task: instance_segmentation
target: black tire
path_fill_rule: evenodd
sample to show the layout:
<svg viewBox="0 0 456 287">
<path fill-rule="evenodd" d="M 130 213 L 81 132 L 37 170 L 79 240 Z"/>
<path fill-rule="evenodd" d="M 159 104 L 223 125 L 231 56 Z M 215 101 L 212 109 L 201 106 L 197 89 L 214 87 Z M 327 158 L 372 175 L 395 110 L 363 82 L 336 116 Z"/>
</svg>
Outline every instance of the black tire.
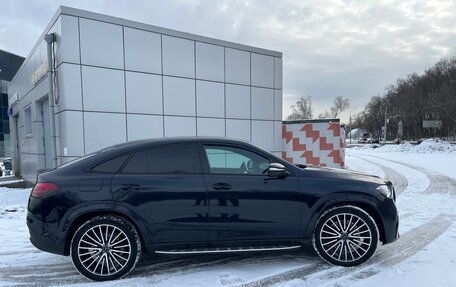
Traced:
<svg viewBox="0 0 456 287">
<path fill-rule="evenodd" d="M 379 244 L 379 232 L 375 221 L 369 214 L 359 207 L 346 205 L 332 208 L 323 213 L 317 223 L 313 236 L 313 245 L 315 250 L 321 258 L 331 264 L 346 267 L 359 265 L 370 260 L 375 253 Z"/>
<path fill-rule="evenodd" d="M 124 277 L 132 270 L 133 270 L 141 255 L 141 243 L 139 235 L 134 226 L 122 217 L 112 215 L 96 216 L 82 224 L 75 233 L 71 242 L 70 253 L 74 265 L 80 274 L 89 279 L 97 281 L 105 281 L 112 280 Z"/>
</svg>

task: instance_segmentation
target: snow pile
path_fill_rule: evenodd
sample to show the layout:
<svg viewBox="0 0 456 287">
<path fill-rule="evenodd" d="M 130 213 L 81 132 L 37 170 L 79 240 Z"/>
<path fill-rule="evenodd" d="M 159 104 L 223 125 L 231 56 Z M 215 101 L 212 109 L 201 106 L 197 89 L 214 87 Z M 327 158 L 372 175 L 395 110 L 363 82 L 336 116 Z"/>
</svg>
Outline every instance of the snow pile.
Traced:
<svg viewBox="0 0 456 287">
<path fill-rule="evenodd" d="M 416 152 L 426 153 L 431 152 L 437 151 L 442 152 L 455 152 L 456 150 L 456 145 L 453 145 L 445 141 L 434 139 L 427 139 L 417 146 L 416 147 Z"/>
<path fill-rule="evenodd" d="M 417 145 L 413 145 L 407 142 L 400 144 L 389 144 L 381 146 L 374 144 L 367 144 L 360 147 L 353 147 L 352 150 L 373 150 L 376 152 L 396 152 L 419 153 L 424 153 L 443 152 L 447 153 L 456 152 L 456 146 L 444 141 L 436 139 L 427 139 Z"/>
</svg>

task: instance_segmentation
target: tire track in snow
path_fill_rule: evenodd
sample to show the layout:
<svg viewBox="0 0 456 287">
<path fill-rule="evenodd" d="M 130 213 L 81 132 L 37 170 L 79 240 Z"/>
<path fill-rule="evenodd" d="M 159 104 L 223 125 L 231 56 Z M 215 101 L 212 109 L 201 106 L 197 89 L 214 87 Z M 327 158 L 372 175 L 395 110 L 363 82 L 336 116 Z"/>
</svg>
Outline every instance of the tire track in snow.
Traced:
<svg viewBox="0 0 456 287">
<path fill-rule="evenodd" d="M 363 157 L 368 157 L 380 159 L 385 160 L 417 170 L 425 174 L 429 177 L 431 183 L 428 188 L 423 192 L 428 193 L 434 193 L 447 194 L 452 196 L 456 196 L 456 180 L 447 176 L 419 167 L 398 161 L 383 158 L 378 156 L 370 155 L 364 155 L 360 156 L 356 156 L 356 157 L 370 161 Z"/>
<path fill-rule="evenodd" d="M 368 162 L 377 166 L 381 169 L 382 169 L 385 175 L 385 179 L 391 181 L 393 184 L 396 191 L 398 195 L 404 191 L 407 187 L 408 186 L 408 182 L 407 178 L 403 175 L 384 165 L 382 165 L 378 163 L 371 160 L 368 160 L 362 157 L 353 155 L 349 155 L 350 157 L 354 157 Z"/>
</svg>

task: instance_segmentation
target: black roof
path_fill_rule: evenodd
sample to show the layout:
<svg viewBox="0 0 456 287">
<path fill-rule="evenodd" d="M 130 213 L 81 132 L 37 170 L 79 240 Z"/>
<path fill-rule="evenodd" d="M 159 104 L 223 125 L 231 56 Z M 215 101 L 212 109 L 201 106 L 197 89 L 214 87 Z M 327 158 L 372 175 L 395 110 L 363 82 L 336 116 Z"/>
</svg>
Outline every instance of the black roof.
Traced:
<svg viewBox="0 0 456 287">
<path fill-rule="evenodd" d="M 139 140 L 132 141 L 119 144 L 107 147 L 98 152 L 106 151 L 107 152 L 115 148 L 116 153 L 122 152 L 126 152 L 132 150 L 150 147 L 152 146 L 182 143 L 194 142 L 198 142 L 205 141 L 203 142 L 224 143 L 238 144 L 252 146 L 251 144 L 245 141 L 241 140 L 224 138 L 220 137 L 165 137 L 163 138 L 155 138 Z"/>
</svg>

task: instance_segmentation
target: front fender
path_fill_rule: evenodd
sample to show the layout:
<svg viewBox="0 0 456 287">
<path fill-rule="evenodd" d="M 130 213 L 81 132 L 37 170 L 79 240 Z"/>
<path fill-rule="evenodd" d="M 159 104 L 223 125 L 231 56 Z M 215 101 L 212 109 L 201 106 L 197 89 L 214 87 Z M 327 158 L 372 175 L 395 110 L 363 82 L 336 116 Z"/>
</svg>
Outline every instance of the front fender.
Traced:
<svg viewBox="0 0 456 287">
<path fill-rule="evenodd" d="M 318 220 L 323 213 L 328 209 L 335 206 L 339 205 L 343 205 L 368 206 L 373 209 L 377 209 L 378 203 L 378 199 L 374 196 L 369 194 L 363 193 L 361 197 L 357 192 L 350 193 L 344 192 L 329 194 L 319 199 L 309 210 L 309 218 L 307 226 L 303 226 L 303 233 L 301 238 L 307 239 L 311 239 L 313 235 L 314 230 Z"/>
</svg>

